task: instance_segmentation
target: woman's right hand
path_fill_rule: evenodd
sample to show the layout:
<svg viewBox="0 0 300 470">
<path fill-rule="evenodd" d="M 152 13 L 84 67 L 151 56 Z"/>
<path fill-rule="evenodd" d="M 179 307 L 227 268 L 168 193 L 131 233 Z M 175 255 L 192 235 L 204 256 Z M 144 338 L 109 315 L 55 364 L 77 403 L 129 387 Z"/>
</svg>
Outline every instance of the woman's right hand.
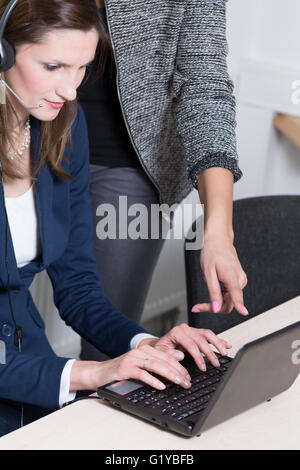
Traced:
<svg viewBox="0 0 300 470">
<path fill-rule="evenodd" d="M 99 387 L 115 381 L 120 381 L 128 379 L 135 379 L 143 382 L 156 389 L 163 390 L 166 386 L 151 374 L 151 371 L 185 388 L 191 388 L 191 379 L 188 372 L 173 355 L 158 350 L 146 344 L 138 348 L 133 349 L 121 356 L 104 362 L 88 361 L 77 361 L 73 364 L 71 372 L 70 391 L 87 390 L 95 390 Z M 177 351 L 178 359 L 182 360 L 184 355 L 181 351 Z"/>
</svg>

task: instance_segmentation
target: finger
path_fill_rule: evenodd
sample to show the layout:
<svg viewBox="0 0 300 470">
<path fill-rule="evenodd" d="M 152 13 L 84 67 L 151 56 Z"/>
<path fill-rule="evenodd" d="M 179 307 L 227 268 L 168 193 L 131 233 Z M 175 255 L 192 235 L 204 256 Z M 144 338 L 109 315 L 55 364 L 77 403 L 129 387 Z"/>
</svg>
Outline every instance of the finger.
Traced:
<svg viewBox="0 0 300 470">
<path fill-rule="evenodd" d="M 232 312 L 234 305 L 229 293 L 225 293 L 224 295 L 223 293 L 223 302 L 221 308 L 215 313 L 217 314 L 228 314 Z M 210 303 L 205 303 L 201 304 L 197 304 L 192 308 L 191 312 L 194 313 L 200 313 L 207 312 L 213 313 L 215 312 L 212 312 L 212 308 Z"/>
<path fill-rule="evenodd" d="M 197 344 L 199 349 L 204 353 L 207 358 L 212 364 L 215 367 L 220 367 L 220 364 L 218 358 L 211 348 L 206 339 L 204 336 L 202 336 L 198 339 Z"/>
<path fill-rule="evenodd" d="M 184 378 L 181 377 L 177 370 L 173 368 L 168 362 L 152 357 L 145 363 L 145 359 L 141 359 L 138 365 L 141 370 L 143 369 L 154 373 L 166 378 L 170 381 L 174 383 L 182 386 L 185 388 L 189 388 L 191 385 L 190 381 L 186 377 L 186 373 Z"/>
<path fill-rule="evenodd" d="M 211 301 L 211 308 L 214 313 L 217 313 L 220 309 L 223 303 L 223 298 L 221 290 L 220 283 L 217 276 L 217 274 L 215 268 L 214 270 L 206 273 L 207 285 L 208 290 Z"/>
<path fill-rule="evenodd" d="M 191 311 L 194 313 L 206 312 L 210 312 L 211 310 L 211 304 L 209 303 L 201 303 L 203 304 L 198 304 L 194 305 Z"/>
<path fill-rule="evenodd" d="M 217 356 L 212 349 L 209 343 L 213 344 L 220 353 L 225 356 L 227 355 L 227 348 L 229 349 L 232 347 L 231 344 L 215 335 L 211 330 L 200 330 L 192 328 L 191 327 L 193 338 L 195 334 L 195 341 L 200 351 L 205 354 L 207 358 L 212 364 L 215 367 L 220 367 L 220 363 Z M 206 370 L 206 368 L 202 368 L 202 370 Z"/>
<path fill-rule="evenodd" d="M 232 310 L 234 305 L 233 304 L 232 300 L 229 293 L 226 291 L 224 292 L 223 290 L 223 303 L 220 310 L 217 313 L 227 314 L 231 313 Z"/>
<path fill-rule="evenodd" d="M 151 387 L 156 389 L 163 390 L 166 388 L 166 385 L 162 382 L 154 377 L 145 370 L 138 367 L 132 369 L 130 376 L 130 378 L 138 380 L 142 382 L 143 382 Z"/>
<path fill-rule="evenodd" d="M 232 310 L 234 305 L 228 292 L 222 292 L 223 297 L 222 300 L 221 306 L 217 312 L 216 311 L 217 314 L 222 313 L 230 313 Z M 194 313 L 208 312 L 212 312 L 212 308 L 211 303 L 201 303 L 203 304 L 198 304 L 194 305 L 191 311 Z"/>
<path fill-rule="evenodd" d="M 172 354 L 170 354 L 166 351 L 159 348 L 153 348 L 149 345 L 145 345 L 140 348 L 144 353 L 152 358 L 155 358 L 162 361 L 167 364 L 173 369 L 174 373 L 176 372 L 181 377 L 182 381 L 186 380 L 190 381 L 191 378 L 188 372 Z M 177 351 L 175 352 L 179 353 L 184 356 L 183 352 Z"/>
<path fill-rule="evenodd" d="M 232 345 L 227 341 L 217 336 L 212 330 L 206 329 L 202 329 L 194 328 L 190 327 L 190 335 L 197 340 L 197 338 L 199 334 L 206 337 L 210 343 L 215 345 L 216 346 L 217 346 L 216 342 L 220 342 L 219 344 L 220 348 L 216 348 L 222 353 L 220 354 L 227 354 L 226 348 L 227 349 L 233 348 L 232 347 Z M 223 349 L 223 351 L 220 350 Z"/>
<path fill-rule="evenodd" d="M 158 378 L 154 377 L 146 371 L 144 367 L 145 363 L 145 359 L 142 359 L 141 355 L 137 347 L 128 353 L 123 356 L 123 360 L 120 364 L 119 376 L 117 380 L 123 380 L 134 379 L 139 380 L 152 387 L 163 391 L 166 387 L 164 383 Z"/>
<path fill-rule="evenodd" d="M 225 349 L 229 349 L 233 346 L 226 341 L 220 338 L 214 333 L 210 330 L 201 330 L 203 331 L 203 335 L 210 344 L 214 345 L 219 352 L 223 355 L 227 355 L 227 350 Z"/>
<path fill-rule="evenodd" d="M 234 282 L 233 284 L 227 285 L 227 289 L 235 308 L 241 315 L 246 316 L 250 313 L 249 312 L 244 305 L 243 294 L 242 288 L 238 285 L 239 284 Z"/>
<path fill-rule="evenodd" d="M 173 333 L 175 341 L 179 344 L 183 346 L 188 353 L 192 356 L 198 366 L 202 371 L 206 370 L 205 361 L 201 353 L 197 344 L 192 337 L 187 335 L 182 329 L 183 328 L 178 327 L 178 329 L 174 328 Z M 191 335 L 191 330 L 196 330 L 197 332 L 200 330 L 189 327 L 188 330 L 189 335 Z"/>
<path fill-rule="evenodd" d="M 167 354 L 173 357 L 178 361 L 182 361 L 183 360 L 185 356 L 183 351 L 181 351 L 178 349 L 167 349 L 169 350 L 164 350 Z M 161 348 L 156 348 L 159 349 Z"/>
<path fill-rule="evenodd" d="M 233 309 L 234 305 L 229 292 L 225 292 L 224 295 L 224 301 L 226 305 L 225 309 L 225 313 L 231 313 Z"/>
<path fill-rule="evenodd" d="M 245 273 L 244 272 L 241 280 L 240 283 L 242 289 L 244 289 L 246 286 L 248 282 L 248 281 L 247 277 Z"/>
</svg>

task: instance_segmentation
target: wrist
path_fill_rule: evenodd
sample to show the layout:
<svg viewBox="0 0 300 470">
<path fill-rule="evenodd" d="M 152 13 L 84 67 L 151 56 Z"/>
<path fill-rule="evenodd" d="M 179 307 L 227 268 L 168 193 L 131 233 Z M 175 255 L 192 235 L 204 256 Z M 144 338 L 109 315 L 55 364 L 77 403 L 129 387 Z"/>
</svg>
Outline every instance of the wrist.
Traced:
<svg viewBox="0 0 300 470">
<path fill-rule="evenodd" d="M 218 243 L 227 244 L 233 245 L 234 243 L 234 236 L 229 234 L 211 233 L 206 233 L 208 234 L 204 234 L 203 246 L 207 243 L 220 244 Z"/>
<path fill-rule="evenodd" d="M 213 240 L 214 242 L 217 240 L 221 240 L 229 242 L 232 244 L 234 243 L 234 232 L 232 226 L 229 226 L 225 227 L 224 225 L 220 226 L 216 224 L 214 225 L 210 225 L 204 228 L 204 243 L 207 241 Z"/>
<path fill-rule="evenodd" d="M 77 360 L 79 361 L 75 361 L 71 369 L 70 382 L 70 392 L 74 391 L 85 390 L 96 390 L 97 386 L 97 381 L 96 379 L 99 374 L 99 368 L 102 363 L 95 361 L 81 361 Z"/>
</svg>

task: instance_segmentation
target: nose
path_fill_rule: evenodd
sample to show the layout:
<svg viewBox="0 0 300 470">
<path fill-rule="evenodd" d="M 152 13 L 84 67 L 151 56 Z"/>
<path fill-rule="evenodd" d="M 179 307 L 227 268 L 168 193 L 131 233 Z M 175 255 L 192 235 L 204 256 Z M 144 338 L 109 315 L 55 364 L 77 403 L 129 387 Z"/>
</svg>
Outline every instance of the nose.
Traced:
<svg viewBox="0 0 300 470">
<path fill-rule="evenodd" d="M 72 101 L 76 99 L 77 95 L 77 88 L 74 86 L 70 86 L 69 84 L 69 86 L 57 88 L 56 91 L 57 97 L 58 95 L 61 99 L 62 97 L 62 101 Z"/>
<path fill-rule="evenodd" d="M 74 101 L 77 97 L 77 90 L 81 83 L 83 79 L 85 73 L 85 69 L 80 70 L 78 71 L 68 71 L 68 73 L 64 74 L 62 81 L 57 84 L 56 91 L 57 95 L 61 97 L 65 101 Z"/>
<path fill-rule="evenodd" d="M 67 77 L 61 84 L 60 82 L 60 86 L 56 88 L 56 91 L 57 95 L 64 99 L 62 100 L 65 101 L 72 101 L 76 99 L 77 95 L 77 89 L 80 83 L 77 76 L 75 77 Z"/>
</svg>

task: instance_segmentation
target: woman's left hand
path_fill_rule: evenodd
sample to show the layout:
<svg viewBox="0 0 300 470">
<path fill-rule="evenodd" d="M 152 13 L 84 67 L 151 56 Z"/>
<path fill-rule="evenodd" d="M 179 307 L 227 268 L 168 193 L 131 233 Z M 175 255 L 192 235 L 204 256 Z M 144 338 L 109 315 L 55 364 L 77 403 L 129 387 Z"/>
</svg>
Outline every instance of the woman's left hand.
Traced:
<svg viewBox="0 0 300 470">
<path fill-rule="evenodd" d="M 234 307 L 242 315 L 248 315 L 248 312 L 244 304 L 242 291 L 247 284 L 247 277 L 241 266 L 234 246 L 230 239 L 224 236 L 215 235 L 217 236 L 205 238 L 204 244 L 200 256 L 200 264 L 209 293 L 211 302 L 194 305 L 191 312 L 230 313 Z M 224 283 L 225 289 L 221 292 L 220 282 Z"/>
<path fill-rule="evenodd" d="M 194 328 L 190 327 L 186 324 L 182 324 L 173 328 L 165 335 L 159 339 L 155 339 L 147 338 L 141 341 L 138 348 L 142 347 L 146 344 L 150 345 L 156 349 L 166 352 L 179 361 L 183 360 L 184 356 L 183 351 L 176 348 L 182 348 L 188 352 L 194 359 L 198 367 L 202 370 L 206 370 L 205 361 L 201 353 L 202 352 L 215 367 L 219 367 L 220 364 L 216 355 L 211 348 L 210 344 L 214 345 L 217 350 L 223 355 L 227 355 L 227 350 L 232 347 L 228 342 L 215 335 L 211 330 Z"/>
</svg>

